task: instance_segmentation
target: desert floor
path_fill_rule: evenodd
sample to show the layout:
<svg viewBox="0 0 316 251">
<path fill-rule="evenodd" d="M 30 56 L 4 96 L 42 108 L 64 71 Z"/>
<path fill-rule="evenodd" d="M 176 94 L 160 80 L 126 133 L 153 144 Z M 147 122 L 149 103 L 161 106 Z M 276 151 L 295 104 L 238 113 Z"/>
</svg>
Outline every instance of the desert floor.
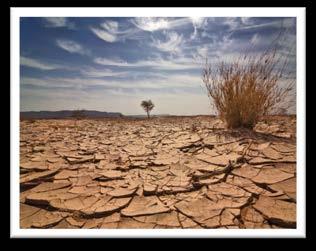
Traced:
<svg viewBox="0 0 316 251">
<path fill-rule="evenodd" d="M 221 121 L 212 117 L 198 116 L 196 117 L 172 117 L 147 119 L 53 120 L 20 121 L 20 228 L 26 228 L 262 228 L 296 228 L 296 117 L 270 117 L 258 123 L 254 131 L 226 129 Z"/>
</svg>

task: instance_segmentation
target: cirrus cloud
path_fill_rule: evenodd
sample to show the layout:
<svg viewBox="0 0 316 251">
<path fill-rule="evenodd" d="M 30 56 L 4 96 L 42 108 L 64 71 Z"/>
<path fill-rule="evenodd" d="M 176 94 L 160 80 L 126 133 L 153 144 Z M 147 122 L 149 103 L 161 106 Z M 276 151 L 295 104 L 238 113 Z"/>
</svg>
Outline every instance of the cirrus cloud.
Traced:
<svg viewBox="0 0 316 251">
<path fill-rule="evenodd" d="M 164 18 L 154 17 L 137 17 L 133 19 L 132 22 L 135 26 L 142 30 L 147 31 L 153 32 L 154 31 L 164 29 L 168 29 L 170 25 L 168 19 Z"/>
<path fill-rule="evenodd" d="M 179 70 L 200 69 L 201 66 L 198 64 L 194 62 L 196 61 L 192 58 L 179 57 L 172 60 L 168 60 L 160 58 L 156 58 L 136 61 L 137 62 L 127 62 L 120 59 L 115 59 L 103 58 L 99 57 L 94 59 L 94 63 L 102 65 L 110 66 L 123 67 L 138 68 L 142 67 L 149 68 L 156 70 Z"/>
<path fill-rule="evenodd" d="M 60 68 L 61 68 L 61 66 L 54 64 L 43 63 L 43 62 L 36 59 L 29 58 L 21 56 L 20 59 L 20 65 L 21 65 L 25 66 L 42 70 L 54 70 Z"/>
<path fill-rule="evenodd" d="M 166 38 L 165 40 L 153 39 L 153 41 L 151 44 L 151 45 L 161 51 L 173 53 L 179 53 L 181 50 L 181 46 L 183 43 L 183 36 L 178 34 L 177 32 L 166 32 L 165 34 Z"/>
<path fill-rule="evenodd" d="M 64 50 L 68 51 L 70 53 L 75 53 L 83 55 L 89 55 L 90 53 L 88 49 L 83 48 L 83 46 L 76 42 L 71 40 L 61 39 L 57 39 L 56 42 L 57 46 Z"/>
<path fill-rule="evenodd" d="M 103 40 L 107 42 L 113 43 L 113 42 L 117 41 L 117 39 L 116 35 L 112 34 L 109 32 L 103 29 L 93 28 L 91 28 L 91 31 L 98 37 Z"/>
<path fill-rule="evenodd" d="M 56 28 L 61 27 L 65 27 L 69 29 L 74 29 L 75 27 L 74 23 L 70 22 L 69 21 L 66 17 L 47 17 L 43 18 L 45 22 L 45 26 L 48 27 L 52 27 Z"/>
</svg>

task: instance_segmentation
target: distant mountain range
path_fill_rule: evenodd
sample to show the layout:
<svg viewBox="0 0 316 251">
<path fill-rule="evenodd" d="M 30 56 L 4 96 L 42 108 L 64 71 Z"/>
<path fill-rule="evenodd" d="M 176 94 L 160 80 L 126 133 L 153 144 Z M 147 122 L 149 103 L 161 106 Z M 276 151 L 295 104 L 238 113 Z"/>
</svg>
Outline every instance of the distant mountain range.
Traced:
<svg viewBox="0 0 316 251">
<path fill-rule="evenodd" d="M 73 110 L 62 110 L 60 111 L 34 111 L 20 112 L 20 115 L 21 119 L 47 119 L 64 118 L 68 118 L 73 117 L 75 111 Z M 114 117 L 118 118 L 119 117 L 123 117 L 123 114 L 116 112 L 103 112 L 92 110 L 83 110 L 82 113 L 83 117 L 94 118 Z"/>
</svg>

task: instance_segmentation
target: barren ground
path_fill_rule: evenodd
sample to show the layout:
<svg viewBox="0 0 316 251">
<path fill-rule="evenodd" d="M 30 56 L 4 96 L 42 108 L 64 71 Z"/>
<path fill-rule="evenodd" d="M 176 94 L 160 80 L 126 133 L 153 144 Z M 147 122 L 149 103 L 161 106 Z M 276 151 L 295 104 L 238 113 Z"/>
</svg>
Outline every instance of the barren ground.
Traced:
<svg viewBox="0 0 316 251">
<path fill-rule="evenodd" d="M 271 117 L 257 124 L 254 132 L 243 130 L 226 130 L 220 120 L 210 117 L 199 117 L 157 118 L 140 120 L 124 119 L 80 120 L 50 120 L 20 121 L 20 228 L 296 228 L 296 117 Z"/>
</svg>

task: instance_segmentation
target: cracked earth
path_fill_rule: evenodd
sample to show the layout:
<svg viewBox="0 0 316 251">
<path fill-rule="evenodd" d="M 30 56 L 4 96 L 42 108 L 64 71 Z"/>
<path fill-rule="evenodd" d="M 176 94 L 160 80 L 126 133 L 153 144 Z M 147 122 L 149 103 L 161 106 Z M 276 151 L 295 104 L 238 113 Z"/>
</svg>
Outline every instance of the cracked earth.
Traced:
<svg viewBox="0 0 316 251">
<path fill-rule="evenodd" d="M 153 118 L 149 120 L 115 119 L 91 120 L 47 120 L 21 121 L 20 128 L 20 228 L 133 228 L 146 229 L 159 228 L 296 228 L 296 119 L 292 117 L 277 117 L 257 123 L 254 132 L 243 130 L 227 130 L 220 120 L 210 117 Z"/>
</svg>

